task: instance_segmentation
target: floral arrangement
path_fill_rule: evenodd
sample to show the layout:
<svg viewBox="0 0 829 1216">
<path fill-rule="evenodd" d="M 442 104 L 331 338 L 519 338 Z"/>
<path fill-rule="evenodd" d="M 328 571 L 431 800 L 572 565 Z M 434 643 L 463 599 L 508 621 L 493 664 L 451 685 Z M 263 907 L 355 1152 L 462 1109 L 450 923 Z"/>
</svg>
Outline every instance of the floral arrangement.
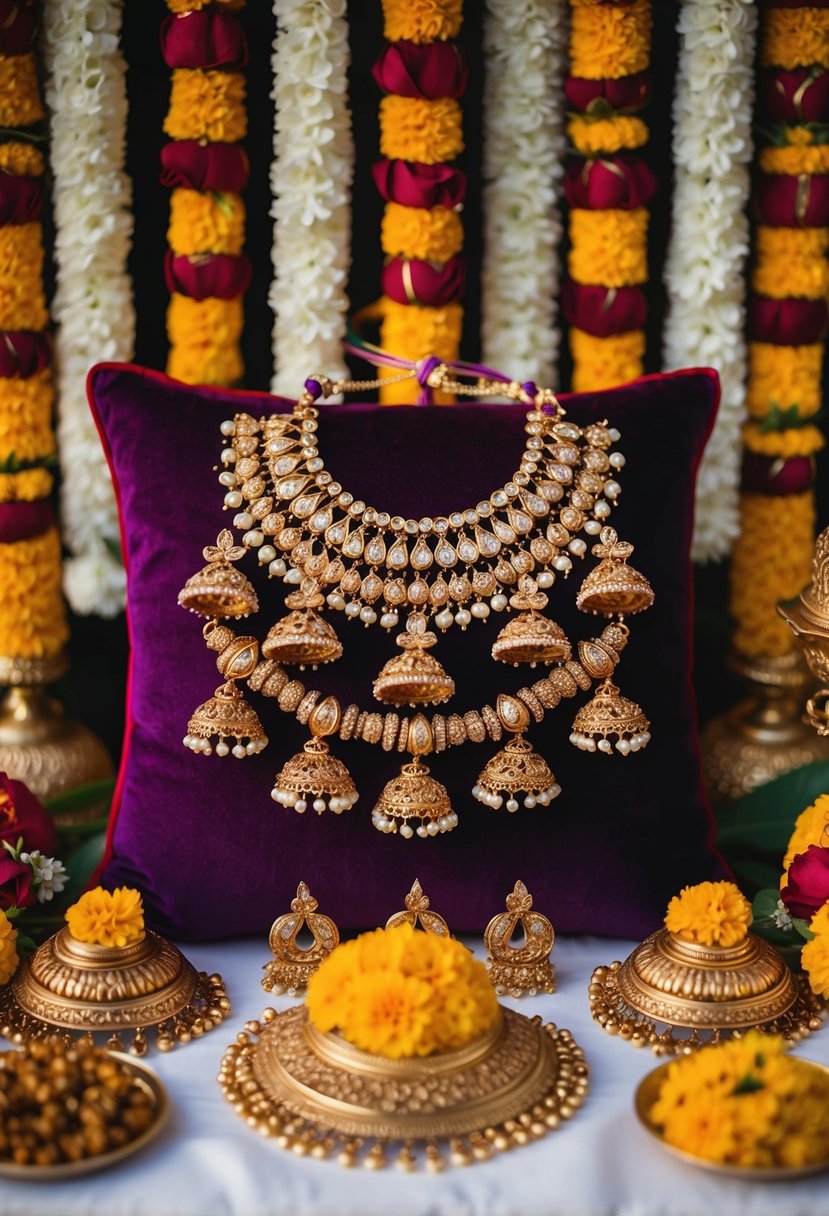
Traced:
<svg viewBox="0 0 829 1216">
<path fill-rule="evenodd" d="M 45 0 L 43 7 L 43 49 L 47 73 L 46 100 L 50 110 L 50 162 L 54 180 L 55 257 L 58 281 L 53 302 L 58 389 L 58 434 L 61 465 L 61 520 L 65 541 L 71 553 L 64 566 L 64 588 L 72 608 L 81 614 L 115 615 L 124 607 L 125 575 L 121 560 L 117 508 L 103 450 L 86 399 L 85 386 L 87 370 L 99 360 L 129 360 L 133 353 L 135 318 L 127 260 L 133 228 L 130 181 L 124 171 L 127 108 L 124 59 L 118 46 L 123 3 L 114 0 Z"/>
<path fill-rule="evenodd" d="M 829 1074 L 787 1053 L 783 1039 L 751 1030 L 741 1038 L 703 1048 L 668 1065 L 666 1076 L 650 1114 L 650 1122 L 669 1145 L 698 1158 L 737 1167 L 803 1167 L 829 1158 Z"/>
<path fill-rule="evenodd" d="M 345 0 L 324 4 L 311 0 L 275 0 L 277 32 L 273 47 L 275 121 L 270 181 L 273 200 L 271 213 L 275 221 L 272 259 L 274 274 L 268 298 L 274 316 L 273 335 L 274 371 L 271 392 L 294 397 L 310 370 L 324 370 L 334 379 L 348 375 L 342 352 L 348 308 L 347 286 L 351 244 L 350 192 L 354 159 L 347 76 L 350 54 Z"/>
<path fill-rule="evenodd" d="M 667 929 L 682 940 L 707 946 L 732 947 L 744 940 L 753 919 L 752 906 L 734 883 L 727 881 L 702 883 L 684 888 L 679 895 L 672 898 L 668 906 L 664 922 Z"/>
<path fill-rule="evenodd" d="M 162 183 L 172 189 L 165 276 L 171 298 L 166 320 L 170 349 L 167 365 L 169 374 L 188 383 L 234 384 L 242 379 L 244 367 L 240 346 L 244 317 L 242 297 L 251 280 L 252 266 L 244 254 L 245 212 L 242 192 L 248 180 L 249 164 L 240 142 L 248 131 L 243 68 L 249 56 L 243 28 L 230 10 L 240 8 L 243 3 L 184 3 L 180 0 L 167 0 L 171 12 L 161 25 L 162 58 L 172 71 L 171 96 L 163 131 L 172 140 L 162 148 Z"/>
<path fill-rule="evenodd" d="M 774 6 L 765 11 L 761 31 L 760 134 L 764 143 L 758 158 L 759 175 L 754 203 L 758 219 L 749 324 L 747 408 L 750 417 L 743 430 L 744 449 L 740 533 L 732 561 L 731 610 L 737 625 L 734 641 L 737 651 L 747 657 L 784 655 L 796 648 L 796 639 L 774 608 L 779 600 L 794 597 L 809 580 L 815 522 L 813 458 L 824 442 L 814 419 L 819 409 L 829 277 L 829 195 L 823 187 L 829 148 L 829 96 L 821 83 L 829 66 L 829 8 Z"/>
<path fill-rule="evenodd" d="M 641 375 L 645 351 L 644 325 L 646 308 L 643 286 L 648 280 L 647 238 L 649 215 L 647 204 L 656 191 L 656 178 L 637 152 L 648 140 L 648 128 L 638 113 L 648 100 L 652 17 L 650 0 L 633 0 L 623 5 L 602 0 L 569 0 L 572 8 L 570 38 L 570 74 L 563 88 L 573 113 L 567 129 L 578 159 L 565 173 L 564 192 L 569 208 L 569 276 L 563 288 L 562 311 L 570 327 L 569 339 L 573 363 L 572 387 L 576 391 L 602 389 Z"/>
<path fill-rule="evenodd" d="M 752 152 L 752 118 L 757 7 L 753 0 L 690 0 L 679 9 L 680 52 L 673 108 L 673 155 L 675 182 L 673 191 L 671 234 L 664 273 L 669 302 L 664 334 L 664 364 L 669 368 L 709 365 L 719 369 L 721 397 L 716 423 L 698 471 L 693 556 L 697 560 L 726 557 L 738 535 L 738 493 L 747 360 L 744 331 L 746 294 L 745 265 L 749 247 L 747 204 L 750 189 L 749 168 Z"/>
<path fill-rule="evenodd" d="M 309 1020 L 323 1033 L 338 1030 L 349 1042 L 364 1051 L 392 1059 L 428 1055 L 460 1048 L 491 1029 L 500 1017 L 499 1005 L 485 967 L 460 943 L 451 938 L 425 933 L 405 924 L 389 929 L 379 929 L 338 946 L 323 962 L 309 982 L 306 1001 Z"/>
<path fill-rule="evenodd" d="M 63 891 L 68 876 L 62 863 L 53 856 L 57 842 L 56 830 L 51 816 L 24 784 L 0 772 L 0 897 L 0 984 L 7 982 L 17 965 L 18 949 L 30 949 L 35 945 L 31 938 L 10 926 L 22 916 L 24 925 L 29 918 L 23 914 L 38 904 L 42 905 L 52 900 Z"/>
<path fill-rule="evenodd" d="M 560 332 L 556 323 L 560 277 L 559 243 L 563 231 L 558 209 L 566 143 L 563 108 L 559 102 L 565 74 L 568 0 L 529 0 L 517 6 L 512 0 L 487 0 L 484 30 L 484 51 L 486 59 L 483 164 L 484 258 L 482 277 L 482 337 L 484 362 L 491 367 L 517 368 L 537 383 L 556 386 Z"/>
<path fill-rule="evenodd" d="M 458 358 L 463 314 L 460 303 L 466 270 L 460 256 L 464 230 L 458 214 L 466 189 L 466 176 L 450 163 L 464 150 L 460 99 L 466 88 L 467 70 L 454 41 L 462 25 L 462 0 L 382 0 L 387 45 L 373 69 L 374 79 L 385 94 L 380 106 L 380 150 L 384 159 L 374 166 L 375 183 L 386 204 L 380 237 L 386 260 L 383 275 L 383 294 L 377 310 L 381 319 L 381 346 L 407 359 L 416 360 L 432 355 L 453 361 Z M 380 371 L 390 379 L 381 389 L 380 400 L 389 405 L 410 400 L 411 383 L 393 381 L 394 371 Z"/>
<path fill-rule="evenodd" d="M 76 940 L 83 943 L 119 948 L 144 939 L 143 903 L 140 893 L 135 889 L 124 887 L 109 891 L 99 886 L 86 892 L 66 911 L 65 918 L 72 936 Z"/>
</svg>

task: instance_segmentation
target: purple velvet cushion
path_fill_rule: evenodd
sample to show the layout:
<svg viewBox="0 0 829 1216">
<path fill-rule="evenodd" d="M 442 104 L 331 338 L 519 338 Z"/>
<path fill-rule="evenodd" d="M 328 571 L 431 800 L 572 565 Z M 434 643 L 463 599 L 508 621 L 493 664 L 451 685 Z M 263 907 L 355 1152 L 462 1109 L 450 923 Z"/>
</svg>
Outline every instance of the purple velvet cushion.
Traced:
<svg viewBox="0 0 829 1216">
<path fill-rule="evenodd" d="M 550 762 L 564 792 L 553 804 L 513 815 L 481 806 L 468 793 L 494 745 L 468 745 L 431 758 L 432 772 L 447 785 L 460 821 L 454 832 L 427 841 L 382 835 L 369 822 L 375 798 L 404 758 L 361 743 L 333 743 L 355 779 L 361 800 L 345 815 L 297 815 L 269 798 L 275 772 L 309 735 L 271 700 L 249 692 L 271 742 L 263 754 L 244 759 L 195 756 L 181 745 L 190 713 L 222 682 L 200 635 L 200 620 L 177 606 L 176 595 L 188 576 L 203 564 L 201 551 L 228 521 L 216 475 L 222 420 L 244 410 L 256 415 L 287 409 L 290 404 L 263 394 L 189 387 L 131 365 L 107 365 L 92 370 L 89 389 L 118 490 L 128 570 L 132 656 L 126 744 L 111 825 L 103 882 L 139 886 L 152 924 L 178 937 L 209 938 L 265 931 L 305 879 L 326 911 L 343 927 L 376 926 L 397 910 L 416 876 L 455 932 L 481 930 L 520 878 L 559 930 L 637 937 L 653 930 L 677 889 L 720 872 L 708 845 L 711 823 L 701 782 L 690 672 L 691 580 L 689 556 L 695 471 L 716 411 L 718 379 L 706 370 L 651 377 L 611 392 L 570 397 L 565 406 L 577 423 L 607 417 L 622 431 L 623 495 L 613 523 L 637 545 L 634 561 L 656 588 L 656 606 L 635 621 L 616 677 L 624 693 L 640 702 L 653 725 L 649 749 L 628 758 L 581 753 L 568 743 L 572 717 L 587 694 L 563 701 L 529 736 Z M 405 515 L 444 514 L 483 499 L 513 473 L 523 444 L 523 410 L 514 406 L 466 404 L 447 410 L 352 405 L 325 407 L 320 426 L 321 446 L 337 479 L 378 508 Z M 479 706 L 536 679 L 538 674 L 493 663 L 488 654 L 497 629 L 492 620 L 441 639 L 436 650 L 458 687 L 445 712 Z M 300 675 L 305 684 L 372 709 L 371 680 L 395 647 L 380 629 L 364 629 L 337 615 L 334 622 L 346 650 L 339 663 Z M 575 586 L 596 560 L 591 557 L 552 593 L 550 611 L 574 641 L 600 633 L 602 622 L 575 610 Z M 250 557 L 242 564 L 260 592 L 261 613 L 243 624 L 261 639 L 282 610 L 284 584 L 267 581 Z"/>
</svg>

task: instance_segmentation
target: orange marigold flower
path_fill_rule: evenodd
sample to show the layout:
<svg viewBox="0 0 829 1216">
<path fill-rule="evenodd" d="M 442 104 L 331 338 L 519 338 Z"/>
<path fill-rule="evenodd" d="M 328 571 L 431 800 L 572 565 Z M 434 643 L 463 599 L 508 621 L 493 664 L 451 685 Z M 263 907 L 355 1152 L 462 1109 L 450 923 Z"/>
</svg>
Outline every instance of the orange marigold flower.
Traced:
<svg viewBox="0 0 829 1216">
<path fill-rule="evenodd" d="M 829 67 L 829 13 L 825 8 L 807 7 L 786 8 L 782 7 L 770 7 L 764 15 L 761 48 L 761 65 L 789 69 L 814 66 Z"/>
<path fill-rule="evenodd" d="M 210 5 L 228 11 L 236 11 L 244 7 L 246 0 L 166 0 L 167 6 L 173 13 L 185 13 L 191 11 L 198 11 Z"/>
<path fill-rule="evenodd" d="M 756 454 L 786 459 L 811 456 L 823 449 L 826 440 L 818 427 L 811 425 L 799 427 L 791 427 L 783 431 L 764 431 L 758 423 L 751 422 L 744 425 L 742 433 L 745 447 Z"/>
<path fill-rule="evenodd" d="M 36 58 L 33 52 L 20 55 L 0 56 L 0 124 L 4 127 L 27 127 L 43 119 L 45 115 L 41 100 L 37 74 Z"/>
<path fill-rule="evenodd" d="M 577 283 L 619 287 L 641 284 L 647 281 L 647 233 L 649 214 L 646 208 L 641 207 L 630 211 L 613 209 L 601 210 L 572 209 L 570 213 L 570 229 L 571 247 L 568 257 L 568 265 L 571 276 Z"/>
<path fill-rule="evenodd" d="M 818 845 L 829 848 L 829 794 L 823 794 L 800 814 L 795 822 L 794 829 L 788 843 L 783 862 L 784 878 L 794 858 L 804 852 L 812 845 Z"/>
<path fill-rule="evenodd" d="M 54 480 L 52 474 L 45 468 L 33 468 L 19 473 L 5 474 L 0 474 L 0 502 L 24 501 L 31 502 L 48 497 L 51 492 Z"/>
<path fill-rule="evenodd" d="M 760 225 L 756 235 L 756 265 L 753 277 L 753 288 L 760 294 L 779 299 L 791 297 L 813 299 L 823 298 L 829 291 L 829 262 L 826 257 L 829 246 L 829 228 L 798 229 Z"/>
<path fill-rule="evenodd" d="M 815 936 L 803 945 L 801 953 L 801 964 L 808 976 L 811 988 L 819 996 L 825 998 L 829 997 L 829 908 L 825 905 L 811 918 L 810 929 Z"/>
<path fill-rule="evenodd" d="M 823 343 L 792 347 L 752 341 L 748 347 L 749 365 L 747 400 L 749 414 L 755 418 L 762 418 L 775 406 L 785 409 L 796 407 L 801 418 L 817 413 L 821 405 L 821 382 L 823 358 Z"/>
<path fill-rule="evenodd" d="M 461 109 L 457 100 L 450 98 L 430 100 L 389 95 L 381 101 L 379 110 L 380 128 L 380 150 L 384 157 L 428 164 L 434 164 L 452 161 L 464 150 Z"/>
<path fill-rule="evenodd" d="M 753 918 L 751 905 L 734 883 L 725 881 L 702 883 L 685 887 L 678 896 L 673 897 L 668 906 L 664 922 L 667 929 L 684 941 L 693 942 L 708 946 L 715 945 L 730 947 L 744 940 Z"/>
<path fill-rule="evenodd" d="M 802 174 L 815 175 L 829 173 L 829 145 L 770 147 L 761 149 L 759 153 L 759 166 L 762 172 L 769 174 L 789 175 L 796 176 Z"/>
<path fill-rule="evenodd" d="M 577 115 L 570 119 L 567 126 L 568 135 L 576 149 L 583 154 L 611 153 L 624 149 L 638 148 L 647 143 L 649 136 L 649 129 L 641 118 L 621 115 L 603 119 L 596 119 L 586 116 Z"/>
<path fill-rule="evenodd" d="M 459 353 L 463 314 L 462 306 L 457 301 L 441 307 L 433 307 L 401 304 L 385 297 L 382 301 L 381 345 L 384 349 L 393 350 L 409 359 L 419 359 L 433 354 L 442 359 L 456 360 Z M 383 404 L 411 404 L 416 397 L 418 391 L 412 379 L 401 382 L 383 384 L 380 391 L 380 399 Z M 450 403 L 454 398 L 444 393 L 437 392 L 434 400 L 440 404 Z M 381 369 L 381 378 L 387 380 L 395 376 L 394 369 Z"/>
<path fill-rule="evenodd" d="M 172 295 L 167 315 L 167 328 L 171 343 L 167 366 L 168 374 L 186 383 L 202 383 L 232 385 L 240 381 L 244 372 L 244 365 L 239 345 L 244 319 L 243 299 L 223 300 L 210 297 L 200 302 L 176 293 Z"/>
<path fill-rule="evenodd" d="M 55 450 L 55 439 L 52 427 L 52 409 L 54 398 L 51 371 L 47 368 L 28 378 L 0 378 L 0 452 L 14 452 L 18 460 L 26 461 L 49 455 Z"/>
<path fill-rule="evenodd" d="M 405 206 L 390 201 L 385 207 L 381 230 L 381 241 L 383 252 L 392 257 L 402 257 L 440 263 L 444 263 L 460 251 L 463 245 L 463 227 L 460 217 L 455 211 L 442 207 L 436 207 L 430 210 Z"/>
<path fill-rule="evenodd" d="M 652 19 L 650 0 L 634 0 L 633 3 L 619 5 L 605 4 L 583 5 L 575 7 L 571 19 L 570 50 L 570 70 L 573 76 L 592 79 L 619 78 L 643 71 L 649 66 Z"/>
<path fill-rule="evenodd" d="M 61 585 L 61 544 L 57 528 L 50 528 L 46 533 L 31 539 L 0 545 L 0 586 L 4 587 L 0 600 L 0 652 L 3 656 L 25 659 L 54 657 L 59 654 L 68 639 L 68 630 Z"/>
<path fill-rule="evenodd" d="M 11 141 L 0 144 L 0 171 L 15 176 L 41 176 L 45 169 L 45 158 L 43 153 L 28 143 L 20 141 Z"/>
<path fill-rule="evenodd" d="M 247 113 L 245 105 L 245 78 L 241 73 L 213 70 L 175 69 L 172 74 L 172 84 L 169 110 L 164 122 L 163 131 L 174 140 L 194 139 L 231 143 L 244 139 L 247 132 Z"/>
<path fill-rule="evenodd" d="M 168 243 L 175 254 L 188 255 L 211 253 L 241 254 L 243 248 L 245 232 L 245 208 L 241 195 L 205 193 L 193 190 L 179 188 L 172 191 Z"/>
<path fill-rule="evenodd" d="M 572 389 L 577 392 L 594 391 L 618 386 L 642 375 L 646 341 L 644 331 L 632 331 L 608 337 L 597 337 L 574 327 L 569 332 L 569 343 L 573 359 Z"/>
<path fill-rule="evenodd" d="M 244 374 L 244 362 L 239 345 L 219 346 L 214 344 L 206 347 L 176 346 L 170 349 L 166 369 L 170 376 L 185 383 L 192 384 L 208 384 L 230 386 L 240 384 Z"/>
<path fill-rule="evenodd" d="M 19 964 L 19 958 L 16 947 L 17 933 L 4 911 L 0 910 L 0 985 L 6 984 L 13 976 Z"/>
<path fill-rule="evenodd" d="M 789 628 L 776 612 L 777 601 L 794 598 L 809 583 L 814 542 L 815 506 L 813 493 L 782 496 L 744 494 L 741 499 L 741 527 L 731 562 L 731 616 L 736 622 L 734 644 L 738 652 L 750 658 L 760 655 L 776 657 L 791 653 L 798 645 Z"/>
<path fill-rule="evenodd" d="M 122 886 L 110 892 L 99 886 L 84 893 L 78 901 L 67 910 L 65 917 L 72 937 L 81 942 L 117 948 L 142 940 L 144 936 L 144 923 L 142 899 L 138 890 Z"/>
<path fill-rule="evenodd" d="M 37 222 L 0 227 L 0 329 L 11 330 L 27 329 L 41 331 L 47 326 L 49 320 L 42 280 L 43 250 L 41 225 Z"/>
<path fill-rule="evenodd" d="M 383 0 L 384 26 L 384 36 L 391 42 L 406 40 L 418 43 L 441 41 L 457 37 L 462 23 L 462 0 Z"/>
</svg>

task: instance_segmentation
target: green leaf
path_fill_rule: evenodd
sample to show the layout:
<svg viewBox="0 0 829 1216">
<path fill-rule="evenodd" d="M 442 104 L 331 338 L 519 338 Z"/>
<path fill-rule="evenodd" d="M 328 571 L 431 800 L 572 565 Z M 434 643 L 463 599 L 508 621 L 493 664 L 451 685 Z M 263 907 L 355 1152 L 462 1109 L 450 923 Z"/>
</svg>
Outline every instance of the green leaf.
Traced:
<svg viewBox="0 0 829 1216">
<path fill-rule="evenodd" d="M 69 877 L 65 887 L 59 898 L 59 902 L 55 901 L 58 908 L 67 908 L 79 898 L 103 858 L 106 839 L 106 832 L 99 832 L 84 842 L 64 861 Z"/>
<path fill-rule="evenodd" d="M 16 945 L 18 952 L 27 955 L 33 952 L 37 947 L 37 943 L 31 938 L 18 929 L 17 934 Z"/>
<path fill-rule="evenodd" d="M 110 556 L 122 565 L 123 560 L 122 549 L 120 539 L 111 537 L 103 537 L 105 547 Z"/>
<path fill-rule="evenodd" d="M 115 786 L 114 779 L 108 778 L 83 785 L 54 796 L 45 802 L 46 808 L 54 815 L 73 813 L 90 809 L 100 804 L 102 818 L 107 814 Z"/>
<path fill-rule="evenodd" d="M 761 1078 L 751 1073 L 748 1073 L 738 1081 L 733 1092 L 736 1095 L 741 1095 L 754 1093 L 764 1089 L 764 1084 Z"/>
<path fill-rule="evenodd" d="M 742 853 L 748 856 L 777 856 L 778 872 L 797 816 L 819 796 L 829 790 L 829 761 L 817 761 L 794 770 L 760 787 L 744 797 L 717 809 L 718 843 L 721 848 L 734 852 L 737 857 Z"/>
<path fill-rule="evenodd" d="M 755 895 L 752 905 L 755 921 L 767 918 L 772 919 L 777 910 L 780 899 L 779 890 L 774 888 L 764 888 Z"/>
<path fill-rule="evenodd" d="M 816 423 L 820 420 L 821 414 L 801 415 L 799 405 L 795 403 L 784 408 L 777 402 L 773 402 L 769 410 L 761 419 L 759 425 L 761 433 L 780 432 L 791 429 L 799 429 Z"/>
<path fill-rule="evenodd" d="M 793 918 L 793 925 L 798 934 L 806 941 L 813 940 L 814 936 L 807 921 L 799 918 Z"/>
<path fill-rule="evenodd" d="M 226 218 L 230 219 L 233 214 L 233 203 L 231 199 L 227 194 L 217 191 L 212 191 L 212 196 L 216 205 L 219 210 Z"/>
</svg>

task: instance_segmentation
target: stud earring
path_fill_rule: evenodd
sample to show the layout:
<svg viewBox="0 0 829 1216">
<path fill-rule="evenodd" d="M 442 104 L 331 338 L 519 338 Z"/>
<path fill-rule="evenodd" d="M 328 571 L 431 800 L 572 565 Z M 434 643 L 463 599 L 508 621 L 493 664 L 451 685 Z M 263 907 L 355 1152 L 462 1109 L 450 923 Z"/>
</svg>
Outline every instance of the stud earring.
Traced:
<svg viewBox="0 0 829 1216">
<path fill-rule="evenodd" d="M 555 939 L 554 929 L 549 919 L 533 909 L 533 900 L 524 883 L 519 880 L 506 900 L 506 910 L 491 919 L 484 932 L 484 943 L 488 952 L 486 963 L 492 983 L 497 993 L 518 998 L 527 995 L 533 996 L 540 992 L 552 994 L 555 990 L 555 972 L 549 958 Z M 519 925 L 523 932 L 523 943 L 517 947 L 511 944 L 511 937 Z"/>
<path fill-rule="evenodd" d="M 317 912 L 318 903 L 304 882 L 299 882 L 295 898 L 291 902 L 291 911 L 278 917 L 272 925 L 269 936 L 269 944 L 274 958 L 264 966 L 265 974 L 261 982 L 263 988 L 278 995 L 284 993 L 293 998 L 305 990 L 309 980 L 323 961 L 339 943 L 339 933 L 335 923 L 330 917 Z M 297 944 L 297 938 L 305 926 L 312 934 L 313 944 L 304 949 Z"/>
<path fill-rule="evenodd" d="M 561 793 L 561 789 L 547 763 L 523 736 L 530 723 L 529 710 L 516 698 L 501 693 L 496 704 L 498 716 L 503 726 L 512 736 L 506 746 L 488 761 L 472 790 L 473 798 L 497 810 L 506 802 L 506 809 L 512 813 L 520 808 L 516 795 L 524 793 L 524 806 L 531 808 L 538 804 L 546 805 Z"/>
<path fill-rule="evenodd" d="M 352 807 L 359 797 L 347 768 L 338 758 L 331 754 L 326 738 L 338 730 L 341 719 L 341 709 L 336 698 L 330 695 L 315 706 L 308 720 L 308 726 L 313 737 L 304 744 L 303 751 L 290 758 L 275 778 L 271 797 L 282 805 L 303 814 L 310 803 L 319 815 L 327 809 L 337 814 Z"/>
</svg>

